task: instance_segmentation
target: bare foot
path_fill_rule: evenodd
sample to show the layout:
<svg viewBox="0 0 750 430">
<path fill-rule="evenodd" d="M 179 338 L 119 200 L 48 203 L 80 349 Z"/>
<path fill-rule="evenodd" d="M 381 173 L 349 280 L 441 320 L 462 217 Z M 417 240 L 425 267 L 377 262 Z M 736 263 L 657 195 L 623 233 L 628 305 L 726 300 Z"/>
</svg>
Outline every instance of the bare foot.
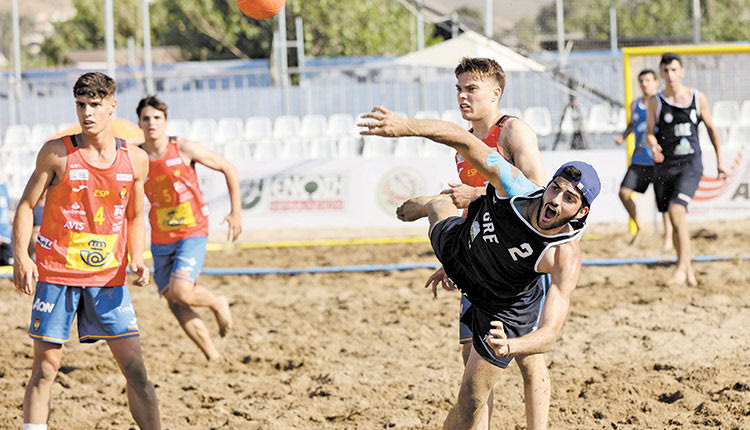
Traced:
<svg viewBox="0 0 750 430">
<path fill-rule="evenodd" d="M 399 206 L 396 211 L 397 217 L 399 219 L 406 222 L 412 221 L 428 216 L 428 204 L 435 196 L 423 196 L 412 198 L 406 201 Z"/>
<path fill-rule="evenodd" d="M 219 305 L 217 309 L 213 310 L 215 317 L 219 326 L 219 333 L 221 337 L 225 337 L 229 331 L 232 325 L 232 319 L 228 301 L 225 297 L 222 296 L 217 299 L 219 301 Z"/>
<path fill-rule="evenodd" d="M 696 287 L 698 284 L 696 279 L 692 270 L 677 269 L 667 282 L 668 286 L 681 286 L 686 285 L 690 287 Z"/>
<path fill-rule="evenodd" d="M 672 240 L 668 241 L 664 241 L 661 248 L 662 252 L 671 252 L 673 249 L 673 245 L 671 241 Z"/>
</svg>

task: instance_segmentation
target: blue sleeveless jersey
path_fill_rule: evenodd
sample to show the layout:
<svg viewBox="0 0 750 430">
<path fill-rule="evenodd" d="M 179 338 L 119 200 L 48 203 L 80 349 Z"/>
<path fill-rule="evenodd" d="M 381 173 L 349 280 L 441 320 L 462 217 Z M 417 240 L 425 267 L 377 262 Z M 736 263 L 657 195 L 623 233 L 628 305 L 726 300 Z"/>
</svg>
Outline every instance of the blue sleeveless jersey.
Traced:
<svg viewBox="0 0 750 430">
<path fill-rule="evenodd" d="M 652 152 L 645 141 L 647 125 L 646 119 L 647 115 L 647 106 L 643 103 L 643 99 L 639 97 L 635 102 L 633 110 L 631 114 L 631 122 L 635 137 L 635 148 L 631 157 L 631 164 L 646 165 L 653 165 L 654 162 Z"/>
<path fill-rule="evenodd" d="M 4 177 L 0 175 L 0 242 L 10 243 L 12 235 L 12 224 L 10 218 L 10 200 L 8 188 L 8 184 Z"/>
</svg>

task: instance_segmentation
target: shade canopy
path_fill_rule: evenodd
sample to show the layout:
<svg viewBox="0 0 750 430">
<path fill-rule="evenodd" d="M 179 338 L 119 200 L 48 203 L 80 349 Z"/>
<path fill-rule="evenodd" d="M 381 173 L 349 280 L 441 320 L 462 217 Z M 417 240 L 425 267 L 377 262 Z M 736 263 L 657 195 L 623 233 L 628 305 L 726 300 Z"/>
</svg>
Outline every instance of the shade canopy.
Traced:
<svg viewBox="0 0 750 430">
<path fill-rule="evenodd" d="M 473 31 L 466 31 L 459 36 L 431 46 L 422 50 L 409 53 L 396 60 L 396 64 L 426 67 L 449 68 L 455 68 L 463 57 L 482 57 L 494 59 L 500 64 L 504 71 L 544 71 L 549 68 L 538 61 L 520 54 L 512 49 Z"/>
</svg>

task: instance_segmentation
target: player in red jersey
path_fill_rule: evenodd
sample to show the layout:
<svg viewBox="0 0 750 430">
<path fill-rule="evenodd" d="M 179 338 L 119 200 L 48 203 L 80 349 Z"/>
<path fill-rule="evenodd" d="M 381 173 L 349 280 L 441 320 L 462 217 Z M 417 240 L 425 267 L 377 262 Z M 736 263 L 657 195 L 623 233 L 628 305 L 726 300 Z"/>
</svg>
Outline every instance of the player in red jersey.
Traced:
<svg viewBox="0 0 750 430">
<path fill-rule="evenodd" d="M 112 135 L 112 117 L 116 109 L 116 81 L 101 73 L 87 73 L 79 77 L 73 88 L 76 111 L 83 133 L 48 141 L 39 152 L 36 166 L 19 203 L 14 224 L 14 285 L 29 296 L 37 279 L 29 332 L 34 341 L 34 357 L 31 375 L 23 401 L 24 429 L 46 430 L 49 417 L 50 391 L 61 362 L 63 345 L 67 343 L 72 322 L 76 317 L 80 342 L 106 340 L 126 380 L 127 399 L 133 417 L 140 429 L 160 429 L 160 420 L 156 395 L 142 358 L 137 321 L 126 283 L 126 265 L 136 274 L 135 284 L 141 286 L 148 282 L 149 273 L 143 261 L 144 234 L 143 199 L 148 163 L 147 155 L 138 148 L 132 148 Z M 47 193 L 44 215 L 36 246 L 36 266 L 29 255 L 28 248 L 33 224 L 33 209 L 46 189 Z"/>
<path fill-rule="evenodd" d="M 486 58 L 463 58 L 455 70 L 456 79 L 457 101 L 463 118 L 472 124 L 470 132 L 488 146 L 495 149 L 509 162 L 518 168 L 537 185 L 544 184 L 545 172 L 535 133 L 527 123 L 516 117 L 502 114 L 498 106 L 505 87 L 505 74 L 502 68 L 496 61 Z M 528 429 L 542 428 L 547 423 L 550 391 L 548 374 L 542 353 L 516 358 L 524 378 L 524 388 Z M 449 188 L 441 192 L 451 196 L 456 207 L 466 209 L 470 202 L 484 194 L 488 181 L 467 161 L 459 154 L 455 154 L 460 183 L 451 183 Z M 465 365 L 472 349 L 472 330 L 464 323 L 459 321 L 459 341 L 462 345 L 462 356 Z M 435 296 L 438 284 L 449 290 L 456 289 L 440 267 L 428 280 L 426 286 L 431 285 Z M 493 399 L 492 391 L 478 428 L 489 428 Z M 472 303 L 462 295 L 460 316 L 465 315 Z M 542 277 L 540 288 L 547 288 L 548 277 Z"/>
<path fill-rule="evenodd" d="M 241 210 L 239 181 L 236 169 L 228 160 L 197 143 L 180 138 L 166 136 L 167 105 L 155 96 L 148 96 L 140 101 L 136 111 L 145 137 L 143 148 L 149 156 L 149 175 L 144 189 L 151 204 L 149 215 L 151 227 L 151 249 L 154 260 L 154 277 L 160 292 L 168 301 L 169 307 L 190 339 L 194 341 L 208 359 L 213 360 L 220 356 L 203 321 L 190 306 L 205 306 L 212 310 L 217 320 L 220 335 L 225 337 L 232 323 L 228 300 L 222 296 L 216 296 L 203 286 L 197 284 L 197 279 L 204 262 L 208 232 L 208 212 L 200 191 L 194 165 L 198 163 L 225 174 L 232 212 L 223 220 L 229 224 L 229 239 L 236 240 L 241 231 Z"/>
</svg>

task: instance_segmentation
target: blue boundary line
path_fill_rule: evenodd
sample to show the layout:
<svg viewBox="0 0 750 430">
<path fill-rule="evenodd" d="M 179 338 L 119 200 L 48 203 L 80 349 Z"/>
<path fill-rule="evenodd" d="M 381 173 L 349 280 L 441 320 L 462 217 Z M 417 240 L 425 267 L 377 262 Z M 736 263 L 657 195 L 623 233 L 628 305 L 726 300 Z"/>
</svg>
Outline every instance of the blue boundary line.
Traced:
<svg viewBox="0 0 750 430">
<path fill-rule="evenodd" d="M 255 268 L 204 268 L 200 274 L 211 275 L 291 275 L 307 273 L 341 273 L 364 272 L 400 271 L 427 268 L 436 270 L 440 263 L 425 262 L 423 263 L 402 263 L 375 265 L 324 266 L 317 266 L 290 268 L 259 267 Z M 582 266 L 614 266 L 640 264 L 648 265 L 659 264 L 670 264 L 676 262 L 676 258 L 667 259 L 655 258 L 633 258 L 631 259 L 591 259 L 582 261 Z M 750 260 L 750 255 L 734 257 L 710 256 L 697 256 L 691 259 L 695 262 L 707 262 L 741 260 Z M 12 278 L 10 267 L 6 266 L 4 271 L 0 273 L 0 278 Z"/>
</svg>

